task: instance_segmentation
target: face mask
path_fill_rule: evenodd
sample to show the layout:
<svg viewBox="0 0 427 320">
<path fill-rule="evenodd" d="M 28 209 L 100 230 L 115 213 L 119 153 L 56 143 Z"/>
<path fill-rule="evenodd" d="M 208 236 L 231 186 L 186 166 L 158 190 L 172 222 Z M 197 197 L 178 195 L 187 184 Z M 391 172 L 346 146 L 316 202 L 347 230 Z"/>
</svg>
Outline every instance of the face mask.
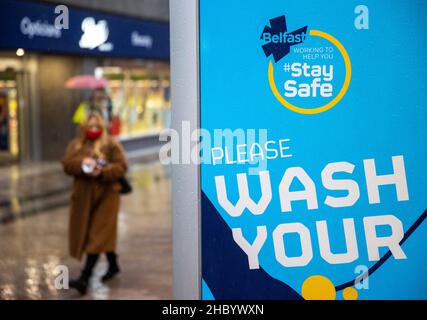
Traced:
<svg viewBox="0 0 427 320">
<path fill-rule="evenodd" d="M 86 135 L 87 139 L 91 140 L 95 140 L 101 137 L 102 133 L 103 133 L 102 129 L 89 129 L 86 131 Z"/>
</svg>

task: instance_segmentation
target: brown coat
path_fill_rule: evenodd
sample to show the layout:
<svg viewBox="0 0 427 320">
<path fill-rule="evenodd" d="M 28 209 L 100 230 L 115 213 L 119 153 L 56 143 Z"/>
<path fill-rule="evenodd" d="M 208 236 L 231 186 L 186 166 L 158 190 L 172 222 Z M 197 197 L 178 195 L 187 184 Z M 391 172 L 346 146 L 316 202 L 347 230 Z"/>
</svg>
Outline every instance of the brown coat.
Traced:
<svg viewBox="0 0 427 320">
<path fill-rule="evenodd" d="M 71 205 L 69 225 L 69 248 L 71 256 L 81 260 L 83 253 L 98 254 L 115 250 L 117 235 L 117 224 L 120 201 L 120 194 L 121 186 L 118 179 L 124 176 L 127 169 L 127 163 L 122 146 L 117 142 L 110 138 L 107 144 L 102 151 L 105 155 L 108 162 L 107 166 L 104 167 L 100 176 L 96 178 L 89 177 L 82 172 L 81 165 L 83 158 L 90 155 L 92 149 L 90 145 L 85 145 L 79 150 L 76 149 L 77 139 L 69 144 L 62 162 L 65 173 L 74 177 L 74 181 L 71 198 Z"/>
</svg>

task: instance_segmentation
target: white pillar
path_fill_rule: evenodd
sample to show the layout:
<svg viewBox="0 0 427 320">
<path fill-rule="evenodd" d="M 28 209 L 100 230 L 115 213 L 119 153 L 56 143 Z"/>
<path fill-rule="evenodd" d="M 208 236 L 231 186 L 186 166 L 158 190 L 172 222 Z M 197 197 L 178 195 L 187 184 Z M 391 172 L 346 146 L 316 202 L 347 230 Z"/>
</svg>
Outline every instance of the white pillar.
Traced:
<svg viewBox="0 0 427 320">
<path fill-rule="evenodd" d="M 173 244 L 173 299 L 199 299 L 201 286 L 199 228 L 200 217 L 199 208 L 200 196 L 199 192 L 189 192 L 189 190 L 200 190 L 199 181 L 199 167 L 195 164 L 173 165 L 172 170 Z M 172 97 L 172 128 L 180 132 L 182 121 L 189 121 L 191 130 L 198 128 L 198 27 L 198 9 L 197 0 L 170 0 L 171 63 Z"/>
</svg>

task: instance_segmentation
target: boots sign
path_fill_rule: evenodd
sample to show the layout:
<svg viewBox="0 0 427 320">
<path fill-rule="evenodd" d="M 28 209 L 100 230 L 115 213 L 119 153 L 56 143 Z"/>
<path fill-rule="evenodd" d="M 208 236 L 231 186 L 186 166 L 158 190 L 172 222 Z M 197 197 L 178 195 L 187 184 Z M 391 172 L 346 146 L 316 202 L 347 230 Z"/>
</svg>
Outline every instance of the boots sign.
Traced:
<svg viewBox="0 0 427 320">
<path fill-rule="evenodd" d="M 0 5 L 0 27 L 8 31 L 0 42 L 0 49 L 11 50 L 22 48 L 28 51 L 102 56 L 132 58 L 148 58 L 164 60 L 169 60 L 169 27 L 167 23 L 155 22 L 88 11 L 62 5 L 58 7 L 47 3 L 40 3 L 12 0 L 1 0 Z M 56 23 L 57 19 L 62 23 Z"/>
<path fill-rule="evenodd" d="M 425 75 L 427 71 L 425 31 L 427 3 L 397 0 L 392 3 L 384 0 L 360 3 L 347 1 L 277 0 L 235 2 L 199 0 L 200 87 L 200 126 L 215 140 L 202 139 L 203 160 L 200 166 L 201 198 L 202 296 L 207 299 L 325 299 L 337 300 L 390 299 L 427 299 L 425 266 L 427 262 L 427 197 L 426 193 L 427 175 L 427 96 Z M 219 137 L 217 131 L 228 132 Z"/>
</svg>

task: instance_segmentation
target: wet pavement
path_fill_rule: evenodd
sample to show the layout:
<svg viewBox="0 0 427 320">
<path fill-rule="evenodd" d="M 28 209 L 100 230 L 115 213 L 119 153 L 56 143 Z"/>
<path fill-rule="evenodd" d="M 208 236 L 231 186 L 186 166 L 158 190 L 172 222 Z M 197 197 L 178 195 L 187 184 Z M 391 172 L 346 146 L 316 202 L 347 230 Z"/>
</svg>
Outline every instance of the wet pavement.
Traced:
<svg viewBox="0 0 427 320">
<path fill-rule="evenodd" d="M 102 257 L 97 265 L 88 294 L 82 297 L 73 290 L 61 288 L 62 280 L 66 273 L 72 278 L 79 275 L 82 263 L 68 257 L 67 246 L 68 203 L 71 179 L 65 177 L 58 164 L 47 163 L 34 165 L 0 168 L 0 299 L 170 299 L 172 294 L 172 233 L 169 169 L 156 162 L 133 164 L 129 173 L 134 189 L 133 193 L 122 197 L 122 204 L 119 219 L 119 239 L 117 252 L 122 273 L 105 285 L 98 281 L 107 268 L 106 258 Z"/>
</svg>

